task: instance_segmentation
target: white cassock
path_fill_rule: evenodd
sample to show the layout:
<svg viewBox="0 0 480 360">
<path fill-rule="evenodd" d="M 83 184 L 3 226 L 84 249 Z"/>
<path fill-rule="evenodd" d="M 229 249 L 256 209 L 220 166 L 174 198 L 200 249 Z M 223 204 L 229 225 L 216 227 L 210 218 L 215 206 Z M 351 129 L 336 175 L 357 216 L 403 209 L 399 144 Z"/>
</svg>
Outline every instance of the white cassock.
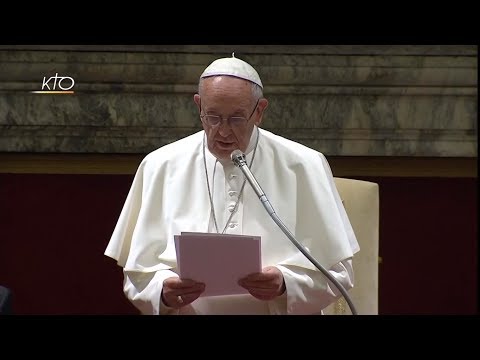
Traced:
<svg viewBox="0 0 480 360">
<path fill-rule="evenodd" d="M 217 161 L 207 148 L 204 130 L 157 149 L 146 156 L 139 166 L 119 219 L 104 255 L 114 258 L 124 271 L 124 291 L 129 300 L 144 314 L 316 314 L 342 295 L 311 262 L 297 249 L 269 216 L 255 192 L 247 181 L 237 208 L 228 222 L 239 196 L 244 179 L 242 171 L 230 161 Z M 353 286 L 352 256 L 359 250 L 359 246 L 335 186 L 331 170 L 323 154 L 255 126 L 246 155 L 247 163 L 280 219 L 318 262 L 325 268 L 348 290 Z M 220 233 L 226 225 L 226 234 L 261 235 L 262 267 L 277 266 L 283 273 L 286 289 L 284 294 L 271 301 L 259 300 L 248 294 L 244 295 L 201 297 L 181 309 L 171 309 L 161 302 L 161 292 L 164 279 L 177 275 L 174 236 L 183 232 L 216 232 L 207 188 L 206 173 L 209 178 L 215 215 Z"/>
</svg>

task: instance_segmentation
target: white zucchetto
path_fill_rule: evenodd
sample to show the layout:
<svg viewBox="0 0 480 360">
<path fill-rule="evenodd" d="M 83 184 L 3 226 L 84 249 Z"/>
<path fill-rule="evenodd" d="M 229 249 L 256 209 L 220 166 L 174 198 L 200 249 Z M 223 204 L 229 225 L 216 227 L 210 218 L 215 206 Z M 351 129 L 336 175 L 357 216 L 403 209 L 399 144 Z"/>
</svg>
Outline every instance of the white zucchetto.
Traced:
<svg viewBox="0 0 480 360">
<path fill-rule="evenodd" d="M 263 89 L 263 85 L 257 72 L 251 65 L 244 61 L 240 59 L 234 57 L 232 53 L 232 57 L 226 58 L 221 58 L 214 61 L 207 67 L 201 75 L 200 78 L 204 78 L 212 76 L 216 76 L 225 75 L 232 76 L 244 79 L 252 82 L 258 85 Z"/>
</svg>

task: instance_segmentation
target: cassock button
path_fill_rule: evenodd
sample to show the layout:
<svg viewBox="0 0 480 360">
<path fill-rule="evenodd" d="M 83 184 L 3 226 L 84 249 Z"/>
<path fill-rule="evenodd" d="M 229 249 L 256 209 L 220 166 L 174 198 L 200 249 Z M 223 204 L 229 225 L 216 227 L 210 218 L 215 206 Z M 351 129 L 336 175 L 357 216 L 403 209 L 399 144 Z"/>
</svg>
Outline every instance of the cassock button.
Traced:
<svg viewBox="0 0 480 360">
<path fill-rule="evenodd" d="M 233 205 L 228 206 L 228 210 L 229 212 L 233 212 L 235 208 L 235 207 L 234 203 Z"/>
<path fill-rule="evenodd" d="M 229 178 L 230 176 L 230 179 L 236 178 L 238 176 L 235 174 L 230 174 Z"/>
<path fill-rule="evenodd" d="M 230 191 L 228 192 L 229 196 L 231 196 L 232 197 L 236 195 L 237 192 L 235 191 Z"/>
</svg>

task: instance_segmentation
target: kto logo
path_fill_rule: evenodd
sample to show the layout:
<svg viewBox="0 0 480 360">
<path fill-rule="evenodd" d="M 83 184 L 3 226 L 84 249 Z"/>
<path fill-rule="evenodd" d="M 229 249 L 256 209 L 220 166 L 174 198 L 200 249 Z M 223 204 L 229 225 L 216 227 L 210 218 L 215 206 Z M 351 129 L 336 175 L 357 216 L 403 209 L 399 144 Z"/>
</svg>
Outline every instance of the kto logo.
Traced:
<svg viewBox="0 0 480 360">
<path fill-rule="evenodd" d="M 75 80 L 71 77 L 65 76 L 58 76 L 58 72 L 55 75 L 47 79 L 46 77 L 43 78 L 42 89 L 38 91 L 31 91 L 32 93 L 43 94 L 74 94 L 73 88 L 75 84 Z"/>
</svg>

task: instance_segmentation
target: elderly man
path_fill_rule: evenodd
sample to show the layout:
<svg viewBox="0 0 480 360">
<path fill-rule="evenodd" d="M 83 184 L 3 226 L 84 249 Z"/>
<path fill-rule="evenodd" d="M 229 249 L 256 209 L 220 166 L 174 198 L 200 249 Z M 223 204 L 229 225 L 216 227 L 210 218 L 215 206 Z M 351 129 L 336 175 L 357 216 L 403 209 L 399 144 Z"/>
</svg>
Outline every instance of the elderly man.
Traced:
<svg viewBox="0 0 480 360">
<path fill-rule="evenodd" d="M 260 128 L 268 102 L 263 95 L 263 85 L 256 70 L 246 62 L 232 56 L 215 60 L 200 75 L 198 93 L 193 96 L 204 130 L 153 151 L 145 157 L 139 166 L 129 193 L 105 254 L 117 260 L 124 272 L 124 291 L 128 299 L 144 314 L 317 314 L 341 295 L 339 291 L 290 241 L 270 217 L 240 169 L 231 162 L 231 153 L 236 150 L 243 152 L 250 169 L 267 194 L 277 214 L 311 255 L 347 290 L 353 286 L 352 256 L 360 249 L 334 184 L 332 173 L 324 154 Z M 261 237 L 261 255 L 262 271 L 238 279 L 238 284 L 246 289 L 248 293 L 220 296 L 201 296 L 208 284 L 178 277 L 174 237 L 182 232 L 194 232 L 255 235 Z"/>
</svg>

